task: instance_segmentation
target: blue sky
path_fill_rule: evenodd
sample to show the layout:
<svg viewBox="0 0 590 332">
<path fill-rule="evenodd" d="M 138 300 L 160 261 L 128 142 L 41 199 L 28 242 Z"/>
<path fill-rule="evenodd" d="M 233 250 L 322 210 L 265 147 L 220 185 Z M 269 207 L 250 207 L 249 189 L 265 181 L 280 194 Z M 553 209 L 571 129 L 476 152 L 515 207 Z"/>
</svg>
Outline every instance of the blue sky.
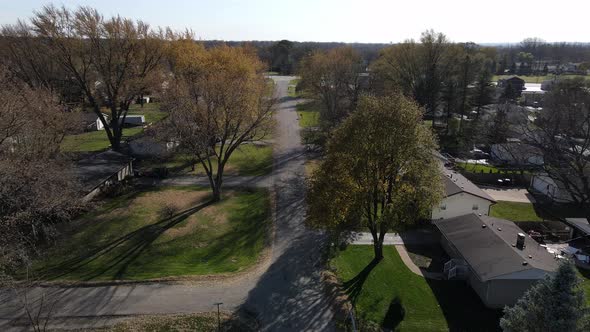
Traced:
<svg viewBox="0 0 590 332">
<path fill-rule="evenodd" d="M 153 25 L 168 26 L 180 30 L 190 27 L 201 39 L 246 40 L 272 40 L 287 39 L 299 41 L 396 42 L 409 38 L 418 38 L 421 31 L 431 28 L 444 33 L 453 41 L 496 42 L 517 42 L 527 37 L 539 37 L 549 41 L 575 41 L 590 42 L 590 28 L 587 24 L 587 16 L 590 9 L 590 0 L 539 0 L 535 1 L 521 0 L 359 0 L 254 0 L 247 1 L 229 0 L 196 0 L 192 1 L 170 0 L 159 1 L 97 0 L 61 0 L 52 3 L 73 8 L 84 4 L 98 9 L 106 16 L 117 14 L 127 17 L 143 20 Z M 14 23 L 17 18 L 29 18 L 34 11 L 51 1 L 21 0 L 0 0 L 0 24 Z"/>
</svg>

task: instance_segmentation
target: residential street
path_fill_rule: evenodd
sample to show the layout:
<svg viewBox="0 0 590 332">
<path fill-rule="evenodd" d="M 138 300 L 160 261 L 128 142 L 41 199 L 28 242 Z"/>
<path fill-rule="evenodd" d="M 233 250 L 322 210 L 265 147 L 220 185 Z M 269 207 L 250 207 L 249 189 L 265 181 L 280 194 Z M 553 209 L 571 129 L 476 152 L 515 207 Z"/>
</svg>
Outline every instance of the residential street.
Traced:
<svg viewBox="0 0 590 332">
<path fill-rule="evenodd" d="M 221 310 L 240 310 L 259 319 L 264 331 L 327 331 L 334 330 L 332 323 L 333 312 L 327 299 L 324 295 L 319 275 L 320 251 L 324 238 L 320 233 L 308 230 L 303 226 L 305 210 L 304 201 L 305 190 L 304 179 L 304 148 L 301 143 L 294 100 L 287 97 L 287 86 L 292 77 L 274 77 L 281 103 L 276 115 L 277 129 L 274 136 L 274 168 L 272 177 L 252 178 L 246 177 L 225 181 L 230 186 L 238 186 L 243 181 L 244 185 L 263 186 L 274 185 L 276 196 L 276 228 L 271 257 L 256 269 L 240 278 L 235 278 L 228 281 L 214 281 L 189 284 L 158 283 L 64 288 L 60 287 L 34 288 L 29 295 L 29 300 L 45 294 L 47 304 L 57 300 L 50 328 L 69 327 L 88 328 L 116 322 L 129 315 L 186 313 L 212 311 L 216 310 L 214 303 L 222 302 Z M 22 313 L 18 298 L 10 290 L 0 290 L 0 331 L 21 330 L 25 327 L 10 327 L 10 321 Z M 188 179 L 178 179 L 179 183 L 192 182 Z"/>
</svg>

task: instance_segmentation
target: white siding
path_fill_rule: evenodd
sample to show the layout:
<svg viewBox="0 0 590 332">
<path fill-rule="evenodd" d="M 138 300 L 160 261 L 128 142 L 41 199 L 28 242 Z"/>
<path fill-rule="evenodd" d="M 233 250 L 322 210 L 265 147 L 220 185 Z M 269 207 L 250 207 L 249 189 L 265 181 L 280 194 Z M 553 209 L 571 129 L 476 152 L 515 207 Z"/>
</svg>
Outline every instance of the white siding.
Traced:
<svg viewBox="0 0 590 332">
<path fill-rule="evenodd" d="M 553 179 L 547 176 L 539 175 L 535 175 L 532 180 L 531 186 L 533 190 L 546 196 L 550 198 L 556 202 L 565 203 L 572 202 L 571 197 L 567 191 L 558 187 Z"/>
<path fill-rule="evenodd" d="M 444 198 L 437 207 L 433 208 L 432 215 L 432 220 L 443 219 L 447 219 L 471 213 L 486 215 L 488 215 L 490 206 L 493 202 L 467 193 L 459 193 L 454 195 Z M 477 206 L 477 210 L 473 208 Z"/>
</svg>

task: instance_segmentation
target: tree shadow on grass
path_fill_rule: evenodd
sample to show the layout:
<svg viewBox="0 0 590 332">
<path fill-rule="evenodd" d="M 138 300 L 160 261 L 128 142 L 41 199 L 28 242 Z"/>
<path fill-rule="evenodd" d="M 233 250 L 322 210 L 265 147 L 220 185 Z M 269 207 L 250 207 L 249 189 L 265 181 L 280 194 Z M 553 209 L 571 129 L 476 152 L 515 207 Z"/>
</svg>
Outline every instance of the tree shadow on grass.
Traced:
<svg viewBox="0 0 590 332">
<path fill-rule="evenodd" d="M 115 254 L 99 267 L 80 274 L 80 280 L 91 280 L 112 271 L 112 279 L 122 279 L 125 275 L 130 264 L 131 264 L 166 231 L 180 223 L 193 214 L 213 203 L 209 201 L 176 214 L 168 218 L 163 219 L 157 222 L 140 228 L 92 250 L 84 254 L 38 271 L 40 275 L 48 279 L 57 279 L 79 271 L 93 262 L 106 257 L 111 254 Z"/>
<path fill-rule="evenodd" d="M 449 327 L 449 331 L 480 331 L 484 332 L 491 331 L 500 331 L 499 322 L 503 312 L 499 309 L 491 309 L 486 307 L 476 293 L 467 283 L 462 281 L 442 280 L 426 279 L 436 298 Z"/>
<path fill-rule="evenodd" d="M 378 260 L 373 259 L 368 265 L 353 278 L 343 283 L 343 287 L 349 298 L 352 303 L 355 304 L 366 280 L 370 274 L 372 270 L 376 267 L 379 262 Z"/>
<path fill-rule="evenodd" d="M 382 323 L 382 327 L 385 329 L 392 330 L 392 331 L 396 329 L 398 325 L 402 322 L 405 317 L 405 310 L 401 300 L 397 295 L 391 302 Z"/>
</svg>

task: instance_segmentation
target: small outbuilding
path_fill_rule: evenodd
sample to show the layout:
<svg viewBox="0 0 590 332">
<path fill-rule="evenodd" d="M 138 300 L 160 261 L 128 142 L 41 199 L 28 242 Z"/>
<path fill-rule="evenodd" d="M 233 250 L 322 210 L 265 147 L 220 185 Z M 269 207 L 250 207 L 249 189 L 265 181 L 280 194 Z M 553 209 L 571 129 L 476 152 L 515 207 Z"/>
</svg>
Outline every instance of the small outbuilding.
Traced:
<svg viewBox="0 0 590 332">
<path fill-rule="evenodd" d="M 122 181 L 133 174 L 133 163 L 131 158 L 121 153 L 109 150 L 80 160 L 76 163 L 75 173 L 81 184 L 85 195 L 83 200 L 89 200 L 93 198 L 110 186 Z"/>
<path fill-rule="evenodd" d="M 559 263 L 557 258 L 529 236 L 524 233 L 516 224 L 510 221 L 472 213 L 454 218 L 433 221 L 441 236 L 441 245 L 451 258 L 445 265 L 444 272 L 448 279 L 458 279 L 465 280 L 475 291 L 487 307 L 494 308 L 501 308 L 507 305 L 513 305 L 535 283 L 556 271 Z"/>
</svg>

